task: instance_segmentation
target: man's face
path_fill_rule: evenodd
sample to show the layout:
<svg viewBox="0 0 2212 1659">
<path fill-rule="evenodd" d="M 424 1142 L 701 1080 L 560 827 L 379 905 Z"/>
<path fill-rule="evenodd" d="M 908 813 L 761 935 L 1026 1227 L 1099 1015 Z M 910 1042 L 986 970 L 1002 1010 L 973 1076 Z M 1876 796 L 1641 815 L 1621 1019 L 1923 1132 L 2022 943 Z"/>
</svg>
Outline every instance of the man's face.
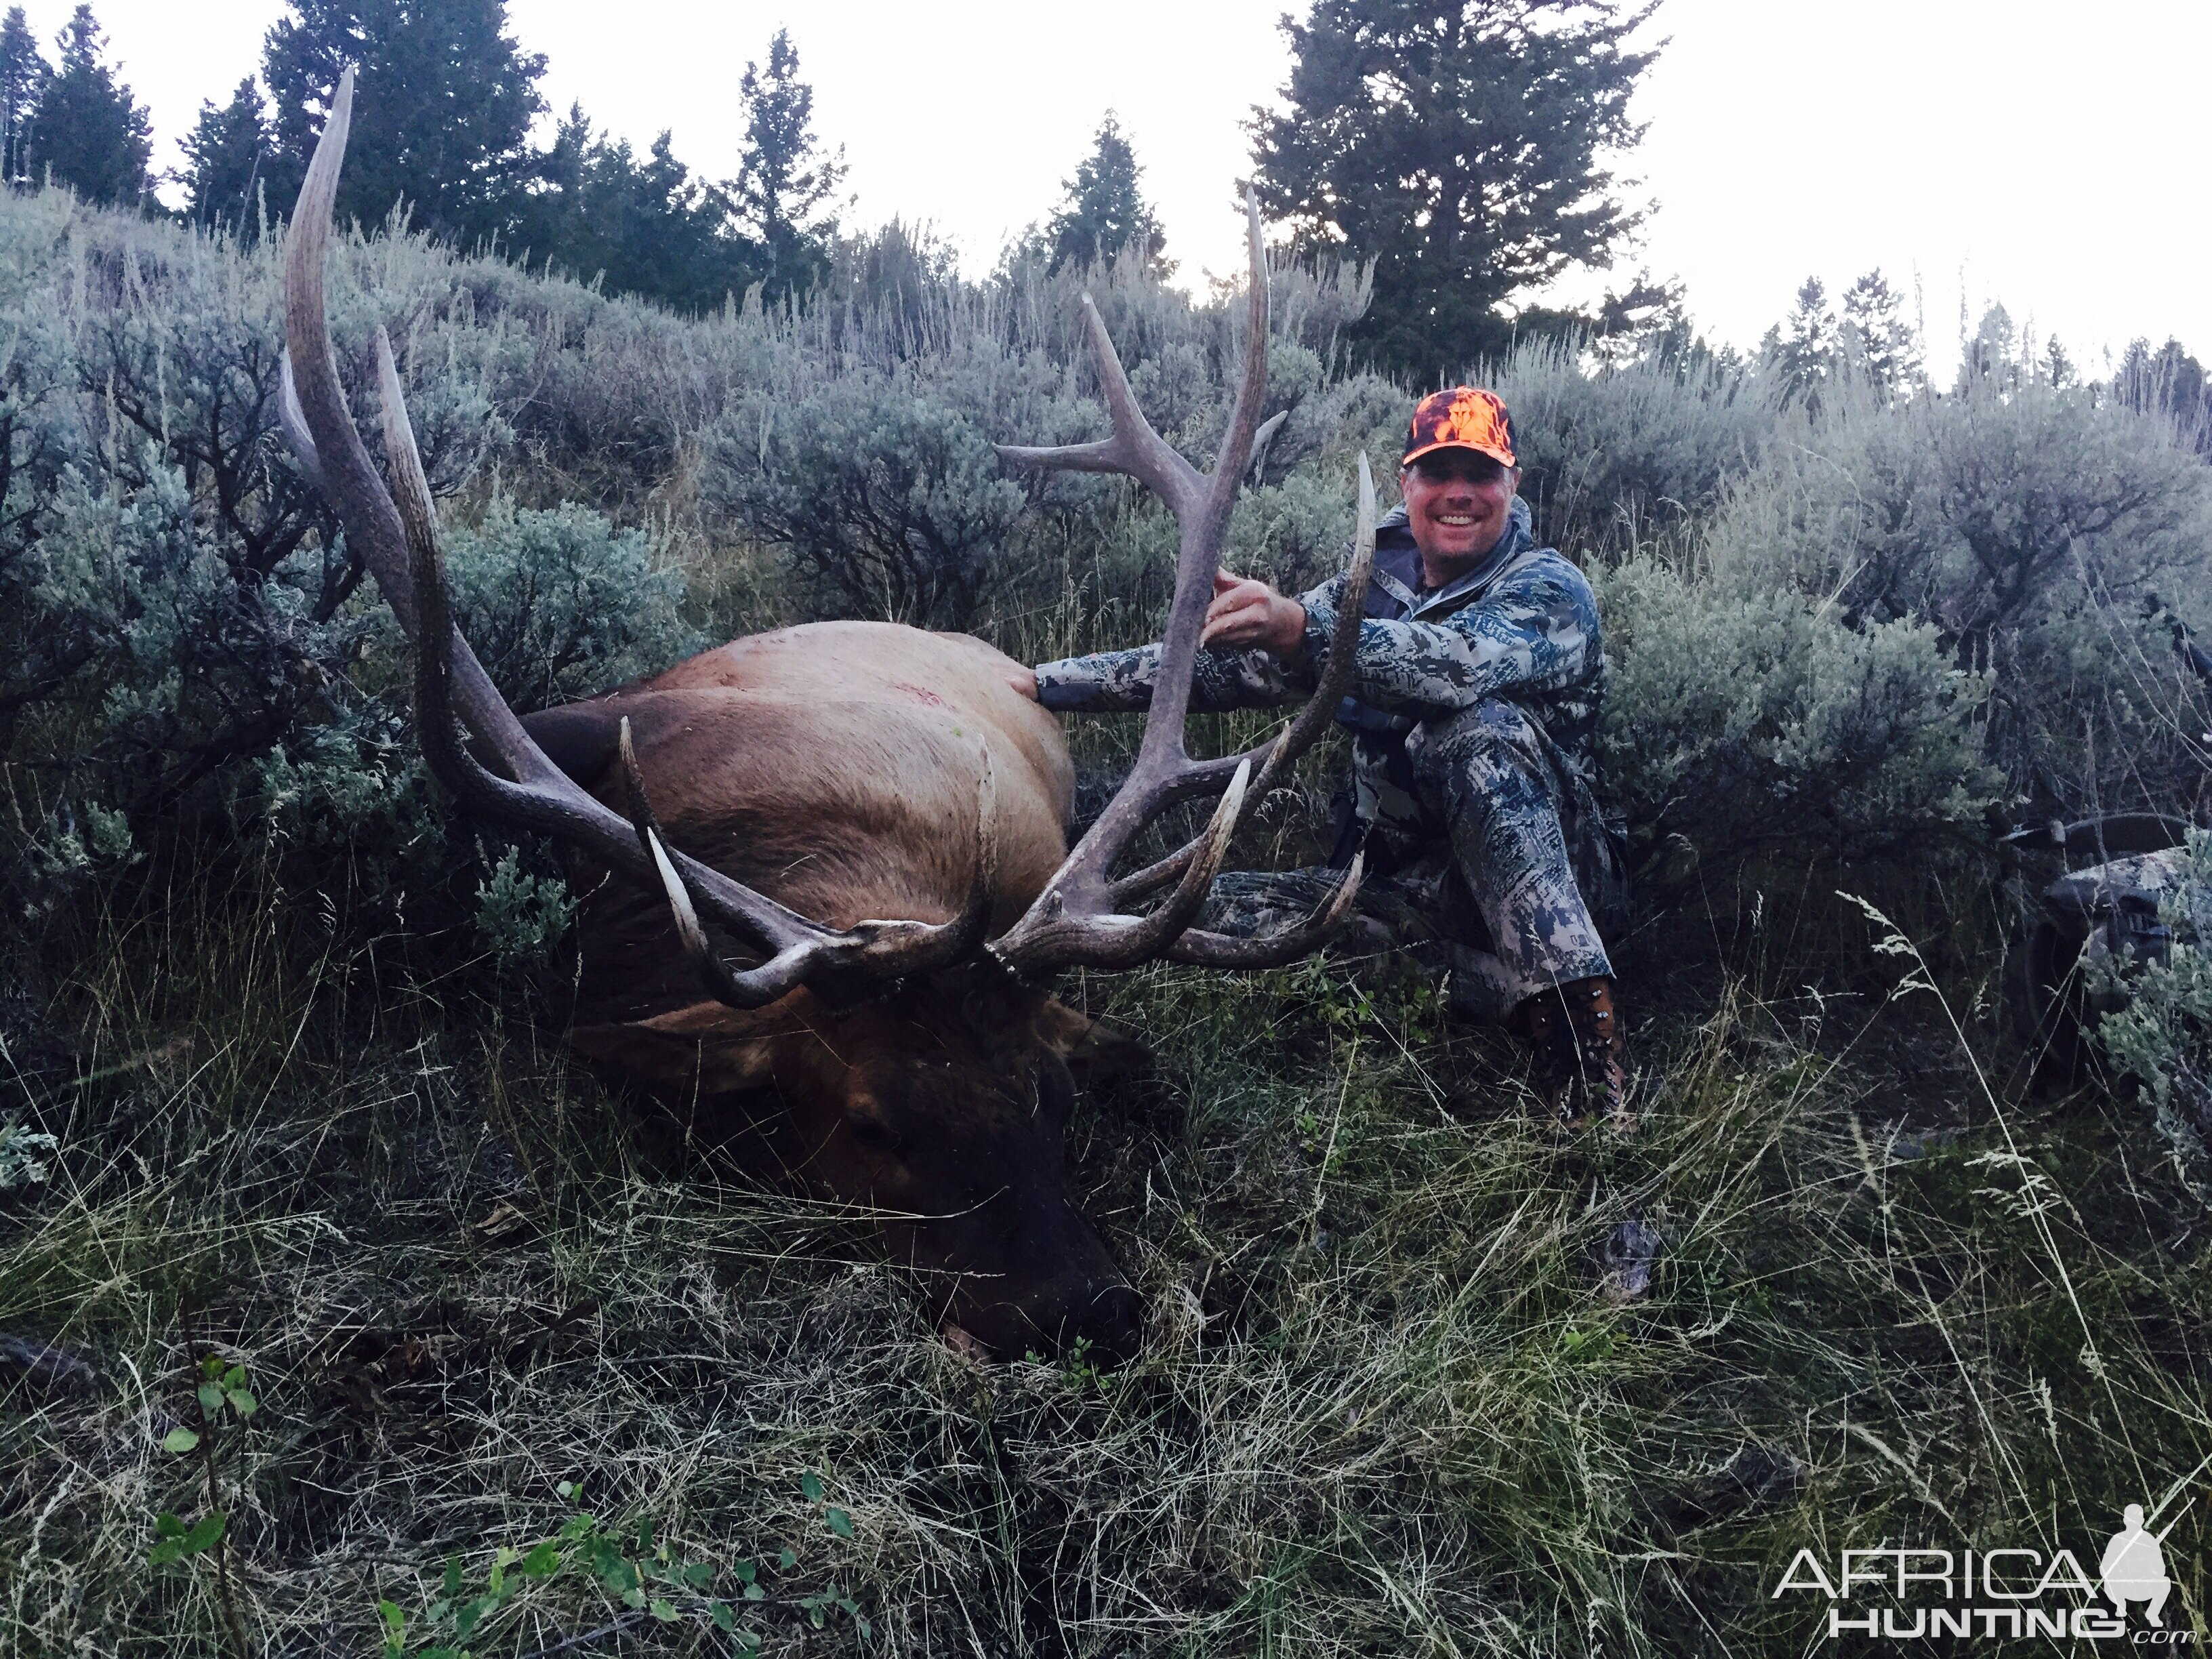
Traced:
<svg viewBox="0 0 2212 1659">
<path fill-rule="evenodd" d="M 1423 455 L 1401 472 L 1401 489 L 1413 538 L 1426 559 L 1449 562 L 1474 560 L 1489 553 L 1504 533 L 1519 474 L 1488 456 L 1471 449 L 1448 447 Z"/>
</svg>

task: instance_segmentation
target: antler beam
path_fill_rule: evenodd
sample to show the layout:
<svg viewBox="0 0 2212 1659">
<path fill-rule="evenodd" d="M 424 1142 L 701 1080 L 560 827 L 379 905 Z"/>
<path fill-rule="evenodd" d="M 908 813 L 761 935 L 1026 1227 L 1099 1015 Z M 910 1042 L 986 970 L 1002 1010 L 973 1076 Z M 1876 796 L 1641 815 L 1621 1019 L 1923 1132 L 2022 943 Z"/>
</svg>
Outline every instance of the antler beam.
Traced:
<svg viewBox="0 0 2212 1659">
<path fill-rule="evenodd" d="M 1242 373 L 1212 473 L 1202 475 L 1160 437 L 1137 404 L 1117 352 L 1089 294 L 1083 296 L 1084 321 L 1111 416 L 1111 436 L 1090 444 L 1047 448 L 1000 447 L 1008 465 L 1122 473 L 1141 481 L 1167 503 L 1181 529 L 1176 574 L 1144 735 L 1130 775 L 1030 910 L 990 948 L 1007 965 L 1033 975 L 1066 966 L 1121 967 L 1174 951 L 1194 916 L 1248 804 L 1264 797 L 1322 732 L 1349 685 L 1374 543 L 1374 488 L 1364 456 L 1361 457 L 1360 530 L 1353 568 L 1316 694 L 1279 738 L 1242 755 L 1201 761 L 1189 756 L 1183 734 L 1196 659 L 1231 514 L 1252 455 L 1266 395 L 1269 318 L 1268 282 L 1255 194 L 1246 192 L 1250 274 Z M 1173 804 L 1229 784 L 1206 831 L 1170 859 L 1116 883 L 1111 870 L 1146 825 Z M 1359 880 L 1357 864 L 1322 914 L 1296 934 L 1308 950 L 1341 917 Z M 1254 954 L 1262 943 L 1205 936 L 1183 954 L 1194 961 Z M 1160 908 L 1143 917 L 1119 914 L 1123 904 L 1172 883 L 1176 890 Z M 1257 787 L 1246 787 L 1257 764 Z"/>
</svg>

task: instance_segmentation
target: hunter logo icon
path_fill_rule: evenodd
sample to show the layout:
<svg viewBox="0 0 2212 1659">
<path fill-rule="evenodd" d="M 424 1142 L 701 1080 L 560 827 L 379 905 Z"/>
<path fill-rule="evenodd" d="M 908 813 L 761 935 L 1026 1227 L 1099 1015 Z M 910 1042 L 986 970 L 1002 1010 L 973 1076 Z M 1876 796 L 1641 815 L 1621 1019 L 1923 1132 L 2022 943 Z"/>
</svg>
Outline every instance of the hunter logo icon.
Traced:
<svg viewBox="0 0 2212 1659">
<path fill-rule="evenodd" d="M 2172 1588 L 2162 1559 L 2161 1535 L 2146 1531 L 2143 1507 L 2131 1503 L 2124 1510 L 2124 1529 L 2108 1540 L 2101 1557 L 2101 1584 L 2118 1616 L 2126 1618 L 2130 1601 L 2147 1601 L 2146 1615 L 2151 1626 L 2163 1626 L 2162 1608 Z"/>
<path fill-rule="evenodd" d="M 1911 1544 L 1841 1548 L 1830 1568 L 1810 1547 L 1799 1550 L 1771 1595 L 1812 1594 L 1826 1600 L 1827 1638 L 1871 1638 L 1898 1643 L 1936 1637 L 2118 1642 L 2133 1648 L 2197 1650 L 2199 1633 L 2185 1617 L 2170 1629 L 2162 1615 L 2172 1588 L 2161 1547 L 2179 1516 L 2159 1533 L 2148 1531 L 2145 1504 L 2129 1504 L 2123 1511 L 2123 1526 L 2097 1553 L 2005 1542 L 1962 1547 Z M 2149 1512 L 2163 1510 L 2212 1461 L 2209 1457 Z M 2139 1603 L 2148 1627 L 2130 1628 L 2130 1604 Z M 2094 1575 L 2083 1563 L 2094 1559 Z"/>
</svg>

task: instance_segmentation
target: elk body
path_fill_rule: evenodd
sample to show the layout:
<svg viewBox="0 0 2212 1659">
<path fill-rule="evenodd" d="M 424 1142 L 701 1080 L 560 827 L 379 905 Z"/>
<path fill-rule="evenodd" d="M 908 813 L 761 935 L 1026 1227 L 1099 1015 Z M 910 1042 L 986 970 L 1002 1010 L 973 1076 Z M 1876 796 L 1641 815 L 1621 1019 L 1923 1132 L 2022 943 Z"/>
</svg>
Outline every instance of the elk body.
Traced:
<svg viewBox="0 0 2212 1659">
<path fill-rule="evenodd" d="M 939 1313 L 1000 1353 L 1085 1340 L 1110 1359 L 1135 1352 L 1142 1307 L 1068 1191 L 1060 1141 L 1074 1091 L 1067 1061 L 1100 1041 L 1087 1022 L 1047 994 L 1060 968 L 1124 968 L 1158 957 L 1226 966 L 1273 966 L 1316 947 L 1346 913 L 1358 867 L 1305 925 L 1262 939 L 1225 939 L 1190 926 L 1241 817 L 1315 738 L 1346 690 L 1375 514 L 1364 461 L 1356 586 L 1313 700 L 1282 736 L 1243 755 L 1195 761 L 1182 745 L 1191 665 L 1238 481 L 1252 453 L 1265 386 L 1267 290 L 1255 209 L 1248 203 L 1252 280 L 1242 380 L 1214 473 L 1200 474 L 1146 424 L 1088 297 L 1085 319 L 1115 425 L 1110 439 L 1062 450 L 1002 449 L 1008 465 L 1127 472 L 1165 499 L 1182 529 L 1158 690 L 1130 777 L 1072 853 L 1065 843 L 1072 770 L 1054 719 L 1008 685 L 1012 661 L 978 641 L 881 623 L 825 623 L 737 641 L 641 683 L 520 720 L 503 702 L 451 622 L 433 513 L 387 338 L 375 337 L 389 484 L 357 434 L 339 386 L 323 303 L 324 258 L 353 93 L 350 70 L 338 86 L 288 236 L 286 434 L 304 470 L 331 501 L 415 647 L 416 720 L 427 763 L 468 812 L 563 843 L 590 897 L 581 924 L 583 976 L 572 1043 L 688 1111 L 746 1121 L 794 1180 L 877 1212 L 894 1255 L 916 1268 Z M 1115 873 L 1137 835 L 1170 805 L 1218 793 L 1206 832 L 1149 869 Z"/>
<path fill-rule="evenodd" d="M 1068 1194 L 1060 1143 L 1075 1090 L 1066 1061 L 1098 1046 L 1085 1020 L 985 958 L 907 975 L 848 1006 L 803 985 L 762 1009 L 738 1008 L 702 993 L 658 887 L 600 882 L 583 854 L 582 975 L 571 1044 L 725 1133 L 739 1119 L 769 1159 L 812 1188 L 877 1209 L 892 1255 L 920 1269 L 946 1317 L 998 1352 L 1016 1354 L 1085 1337 L 1103 1354 L 1127 1356 L 1138 1340 L 1139 1302 Z M 987 929 L 996 933 L 1028 908 L 1063 860 L 1073 775 L 1055 718 L 1009 689 L 1006 658 L 978 641 L 878 623 L 825 623 L 738 640 L 633 687 L 527 717 L 524 727 L 562 769 L 612 807 L 627 808 L 620 726 L 627 719 L 647 792 L 668 839 L 718 870 L 836 929 L 889 915 L 945 924 L 966 903 L 978 852 L 978 745 L 990 751 L 998 872 Z"/>
</svg>

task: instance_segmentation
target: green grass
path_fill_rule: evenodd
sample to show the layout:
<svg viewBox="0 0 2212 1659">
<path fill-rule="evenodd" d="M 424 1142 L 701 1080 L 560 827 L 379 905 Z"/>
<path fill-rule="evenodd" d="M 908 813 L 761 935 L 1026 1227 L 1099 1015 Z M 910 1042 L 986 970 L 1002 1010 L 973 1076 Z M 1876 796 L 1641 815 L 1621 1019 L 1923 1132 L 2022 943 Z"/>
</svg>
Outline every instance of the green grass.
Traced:
<svg viewBox="0 0 2212 1659">
<path fill-rule="evenodd" d="M 1245 979 L 1168 968 L 1072 983 L 1068 994 L 1153 1043 L 1161 1073 L 1091 1097 L 1070 1139 L 1089 1207 L 1152 1310 L 1143 1359 L 1107 1376 L 1080 1363 L 974 1365 L 933 1335 L 864 1221 L 688 1158 L 678 1136 L 609 1102 L 483 969 L 428 975 L 386 942 L 341 947 L 318 913 L 254 872 L 193 880 L 55 947 L 75 969 L 53 988 L 86 1079 L 46 1112 L 62 1155 L 46 1185 L 0 1199 L 0 1332 L 66 1344 L 102 1370 L 87 1394 L 0 1382 L 0 1651 L 195 1654 L 227 1650 L 212 1558 L 147 1566 L 157 1510 L 196 1511 L 204 1477 L 157 1443 L 188 1411 L 187 1368 L 210 1346 L 246 1365 L 260 1409 L 222 1445 L 240 1620 L 257 1652 L 374 1654 L 380 1597 L 421 1613 L 451 1557 L 471 1576 L 555 1533 L 576 1505 L 714 1568 L 725 1595 L 750 1560 L 768 1595 L 748 1612 L 769 1652 L 1164 1655 L 1800 1653 L 1819 1633 L 1808 1602 L 1767 1595 L 1797 1548 L 1949 1540 L 2101 1543 L 2120 1510 L 2196 1474 L 2166 1546 L 2180 1620 L 2203 1628 L 2212 1318 L 2206 1235 L 2133 1104 L 2093 1092 L 2043 1102 L 1982 1089 L 1934 997 L 1919 992 L 1847 1020 L 1739 979 L 1674 991 L 1638 1035 L 1649 1129 L 1633 1146 L 1559 1142 L 1540 1127 L 1505 1039 L 1450 1026 L 1426 985 L 1382 968 L 1322 964 Z M 471 1636 L 476 1655 L 527 1654 L 597 1630 L 593 1651 L 727 1652 L 694 1602 L 667 1625 L 630 1613 L 597 1579 L 573 1572 L 532 1583 Z M 1668 1241 L 1648 1297 L 1620 1306 L 1598 1288 L 1593 1253 L 1632 1212 L 1662 1225 Z M 817 1631 L 801 1600 L 836 1589 L 868 1621 L 832 1609 Z"/>
</svg>

